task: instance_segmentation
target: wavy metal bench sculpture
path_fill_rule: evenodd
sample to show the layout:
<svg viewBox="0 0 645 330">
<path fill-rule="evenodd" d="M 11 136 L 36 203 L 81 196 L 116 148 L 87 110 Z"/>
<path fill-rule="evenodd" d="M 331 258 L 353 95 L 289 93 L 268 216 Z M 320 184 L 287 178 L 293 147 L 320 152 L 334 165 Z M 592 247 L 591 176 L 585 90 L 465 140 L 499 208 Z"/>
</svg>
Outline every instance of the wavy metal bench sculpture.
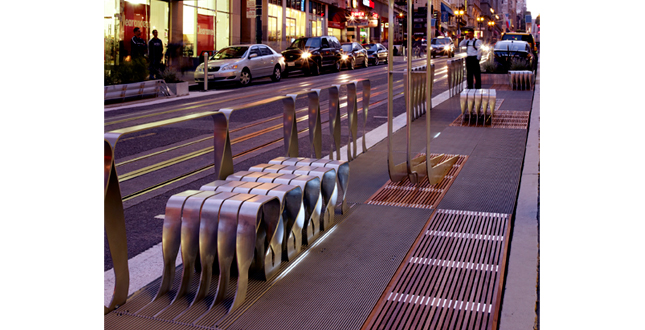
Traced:
<svg viewBox="0 0 645 330">
<path fill-rule="evenodd" d="M 302 229 L 304 224 L 305 214 L 303 203 L 303 188 L 297 185 L 289 185 L 273 183 L 241 181 L 219 180 L 201 186 L 200 190 L 205 191 L 221 191 L 242 193 L 260 195 L 275 196 L 281 201 L 280 220 L 283 225 L 283 235 L 284 237 L 281 250 L 281 256 L 283 261 L 293 260 L 293 258 L 301 249 L 302 243 Z"/>
<path fill-rule="evenodd" d="M 268 162 L 271 164 L 278 164 L 292 166 L 303 166 L 322 167 L 333 168 L 336 172 L 338 189 L 341 200 L 341 214 L 345 214 L 349 209 L 346 202 L 346 196 L 348 188 L 349 178 L 349 162 L 321 159 L 317 159 L 297 157 L 278 157 Z"/>
<path fill-rule="evenodd" d="M 460 93 L 460 102 L 462 117 L 462 126 L 467 116 L 469 125 L 474 114 L 475 117 L 475 125 L 477 125 L 479 121 L 479 116 L 482 114 L 484 126 L 488 121 L 492 122 L 492 117 L 493 117 L 496 104 L 496 90 L 492 89 L 466 89 Z M 486 117 L 487 111 L 489 114 L 488 118 Z"/>
<path fill-rule="evenodd" d="M 523 71 L 509 71 L 509 82 L 513 90 L 531 90 L 533 83 L 534 79 L 534 75 L 533 71 L 521 70 Z"/>
<path fill-rule="evenodd" d="M 214 124 L 214 151 L 215 157 L 214 166 L 216 178 L 223 178 L 233 172 L 233 163 L 230 154 L 230 145 L 223 137 L 228 138 L 228 125 L 226 116 L 218 112 L 203 112 L 155 122 L 112 131 L 104 134 L 104 225 L 111 256 L 114 264 L 115 282 L 114 294 L 109 305 L 104 307 L 105 314 L 126 302 L 129 288 L 129 274 L 124 211 L 120 188 L 115 161 L 115 152 L 118 140 L 125 135 L 131 134 L 168 125 L 205 117 L 212 117 Z"/>
<path fill-rule="evenodd" d="M 302 223 L 296 223 L 291 227 L 286 228 L 288 234 L 285 239 L 288 241 L 294 240 L 294 250 L 288 250 L 287 254 L 290 260 L 300 251 L 302 244 L 310 244 L 319 236 L 320 220 L 323 204 L 321 190 L 321 179 L 315 176 L 265 172 L 239 171 L 227 177 L 228 180 L 251 182 L 261 182 L 300 186 L 303 192 L 303 196 L 302 203 L 304 211 L 304 218 Z"/>
<path fill-rule="evenodd" d="M 164 265 L 160 287 L 153 301 L 158 299 L 170 291 L 175 271 L 175 260 L 181 246 L 183 265 L 182 278 L 171 303 L 156 315 L 160 314 L 173 305 L 183 303 L 188 308 L 202 301 L 211 289 L 213 266 L 217 261 L 219 272 L 219 279 L 214 299 L 207 309 L 211 308 L 223 300 L 229 283 L 232 263 L 235 259 L 238 273 L 237 288 L 229 312 L 240 306 L 245 301 L 249 273 L 254 272 L 265 280 L 275 273 L 281 263 L 281 248 L 283 236 L 282 222 L 280 220 L 280 202 L 277 197 L 229 192 L 207 191 L 187 191 L 172 196 L 167 203 L 162 240 Z M 188 292 L 194 270 L 200 271 L 199 285 L 191 300 Z"/>
<path fill-rule="evenodd" d="M 260 172 L 264 172 L 284 174 L 294 174 L 316 176 L 321 180 L 322 209 L 320 225 L 320 230 L 323 231 L 329 229 L 334 220 L 334 207 L 337 201 L 338 192 L 336 184 L 336 171 L 332 168 L 305 166 L 291 166 L 275 164 L 259 164 L 249 168 L 249 171 Z"/>
</svg>

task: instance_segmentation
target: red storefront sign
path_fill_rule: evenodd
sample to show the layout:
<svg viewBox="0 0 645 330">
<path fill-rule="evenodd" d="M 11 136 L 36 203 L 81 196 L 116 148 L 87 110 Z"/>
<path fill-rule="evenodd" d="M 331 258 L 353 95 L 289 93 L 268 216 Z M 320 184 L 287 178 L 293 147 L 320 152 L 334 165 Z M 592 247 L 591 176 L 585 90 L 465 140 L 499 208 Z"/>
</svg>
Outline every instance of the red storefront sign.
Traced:
<svg viewBox="0 0 645 330">
<path fill-rule="evenodd" d="M 214 51 L 214 16 L 205 15 L 197 14 L 197 52 L 196 56 L 201 54 L 202 51 Z"/>
<path fill-rule="evenodd" d="M 134 4 L 124 0 L 123 5 L 123 13 L 124 17 L 123 21 L 124 27 L 124 47 L 126 51 L 126 54 L 131 54 L 131 40 L 134 35 L 133 29 L 138 26 L 142 32 L 140 36 L 147 44 L 148 40 L 149 14 L 149 6 L 146 4 Z"/>
<path fill-rule="evenodd" d="M 329 21 L 328 22 L 328 27 L 330 28 L 343 29 L 345 28 L 345 24 L 343 22 Z"/>
</svg>

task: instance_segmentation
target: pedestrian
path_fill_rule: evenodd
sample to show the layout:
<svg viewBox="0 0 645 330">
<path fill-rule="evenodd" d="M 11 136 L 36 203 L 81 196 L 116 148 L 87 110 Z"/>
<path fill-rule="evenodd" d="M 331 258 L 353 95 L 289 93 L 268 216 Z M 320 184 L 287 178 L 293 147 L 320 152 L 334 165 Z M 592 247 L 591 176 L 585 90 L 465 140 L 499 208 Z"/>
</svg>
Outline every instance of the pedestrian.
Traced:
<svg viewBox="0 0 645 330">
<path fill-rule="evenodd" d="M 147 52 L 147 46 L 144 40 L 140 37 L 141 33 L 140 28 L 136 27 L 133 29 L 134 35 L 130 42 L 131 60 L 135 60 L 144 56 Z"/>
<path fill-rule="evenodd" d="M 467 32 L 466 38 L 460 42 L 459 47 L 466 47 L 466 51 L 467 55 L 466 59 L 467 83 L 468 89 L 473 89 L 473 77 L 476 80 L 474 89 L 481 89 L 481 72 L 479 62 L 482 53 L 481 48 L 482 44 L 480 40 L 476 39 L 474 36 L 474 32 L 471 28 L 465 32 Z"/>
<path fill-rule="evenodd" d="M 149 61 L 150 79 L 162 79 L 161 72 L 161 61 L 163 57 L 163 43 L 158 37 L 158 32 L 156 29 L 152 31 L 153 37 L 148 44 L 148 53 Z"/>
</svg>

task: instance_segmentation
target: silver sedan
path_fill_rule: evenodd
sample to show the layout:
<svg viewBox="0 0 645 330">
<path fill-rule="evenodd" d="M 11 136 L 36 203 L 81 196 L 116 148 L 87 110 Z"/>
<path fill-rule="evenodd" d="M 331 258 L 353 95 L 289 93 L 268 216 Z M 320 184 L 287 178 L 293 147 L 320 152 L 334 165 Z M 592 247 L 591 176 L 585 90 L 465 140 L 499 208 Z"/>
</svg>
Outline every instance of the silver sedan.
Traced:
<svg viewBox="0 0 645 330">
<path fill-rule="evenodd" d="M 253 79 L 264 77 L 269 77 L 275 82 L 280 80 L 285 67 L 285 62 L 283 56 L 266 45 L 260 44 L 250 44 L 246 45 L 239 45 L 226 47 L 218 51 L 208 59 L 208 82 L 235 82 L 243 86 L 249 85 Z M 204 62 L 196 68 L 194 76 L 196 82 L 204 82 Z"/>
</svg>

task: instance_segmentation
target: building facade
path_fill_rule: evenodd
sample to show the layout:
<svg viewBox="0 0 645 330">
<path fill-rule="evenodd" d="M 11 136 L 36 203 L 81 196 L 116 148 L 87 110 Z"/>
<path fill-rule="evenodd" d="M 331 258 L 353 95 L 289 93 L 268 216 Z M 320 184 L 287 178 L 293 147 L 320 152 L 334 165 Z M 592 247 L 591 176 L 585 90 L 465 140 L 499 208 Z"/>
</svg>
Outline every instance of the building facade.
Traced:
<svg viewBox="0 0 645 330">
<path fill-rule="evenodd" d="M 130 41 L 134 35 L 133 29 L 138 26 L 142 32 L 141 36 L 147 43 L 152 37 L 152 30 L 156 30 L 164 45 L 164 50 L 171 61 L 181 62 L 193 67 L 197 65 L 203 53 L 236 44 L 261 42 L 279 51 L 286 49 L 294 38 L 327 35 L 336 36 L 340 41 L 379 42 L 387 40 L 388 12 L 388 0 L 182 0 L 104 0 L 104 63 L 111 65 L 118 64 L 125 60 L 130 53 Z M 405 8 L 395 6 L 395 15 L 406 12 Z M 400 32 L 400 26 L 395 24 L 396 32 Z"/>
</svg>

